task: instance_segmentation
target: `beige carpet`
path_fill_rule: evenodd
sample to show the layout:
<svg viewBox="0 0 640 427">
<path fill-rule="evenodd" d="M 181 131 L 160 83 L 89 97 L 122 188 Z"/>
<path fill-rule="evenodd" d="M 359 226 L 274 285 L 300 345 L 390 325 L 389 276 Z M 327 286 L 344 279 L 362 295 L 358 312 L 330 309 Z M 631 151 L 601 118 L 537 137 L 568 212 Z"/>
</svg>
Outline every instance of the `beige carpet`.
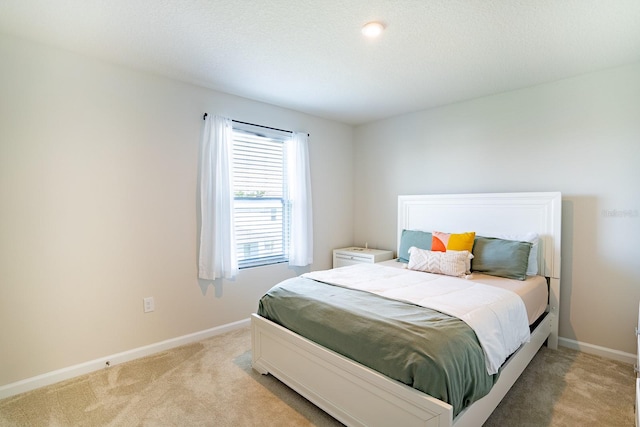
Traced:
<svg viewBox="0 0 640 427">
<path fill-rule="evenodd" d="M 339 426 L 339 423 L 270 376 L 262 376 L 251 370 L 250 329 L 243 329 L 178 348 L 9 398 L 0 401 L 0 425 L 5 426 Z M 634 373 L 632 366 L 564 349 L 554 351 L 543 348 L 485 426 L 633 426 Z"/>
</svg>

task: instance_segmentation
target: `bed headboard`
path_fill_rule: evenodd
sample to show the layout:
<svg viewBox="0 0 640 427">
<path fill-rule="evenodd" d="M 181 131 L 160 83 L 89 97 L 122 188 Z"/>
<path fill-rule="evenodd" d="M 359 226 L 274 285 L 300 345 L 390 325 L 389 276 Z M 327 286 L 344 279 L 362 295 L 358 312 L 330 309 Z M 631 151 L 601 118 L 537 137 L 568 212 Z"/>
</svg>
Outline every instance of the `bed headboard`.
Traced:
<svg viewBox="0 0 640 427">
<path fill-rule="evenodd" d="M 445 194 L 441 195 L 401 195 L 398 199 L 398 249 L 400 244 L 402 229 L 429 231 L 458 232 L 475 231 L 477 235 L 520 234 L 531 232 L 537 233 L 540 239 L 538 256 L 540 273 L 547 277 L 560 279 L 561 205 L 561 192 L 532 192 L 526 193 Z"/>
</svg>

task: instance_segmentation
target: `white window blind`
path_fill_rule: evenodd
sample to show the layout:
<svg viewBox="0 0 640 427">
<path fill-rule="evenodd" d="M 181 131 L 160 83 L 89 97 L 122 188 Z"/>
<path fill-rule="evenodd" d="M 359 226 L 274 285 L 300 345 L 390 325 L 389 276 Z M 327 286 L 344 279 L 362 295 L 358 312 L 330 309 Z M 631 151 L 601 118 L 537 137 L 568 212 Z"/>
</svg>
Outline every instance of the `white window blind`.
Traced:
<svg viewBox="0 0 640 427">
<path fill-rule="evenodd" d="M 233 137 L 234 219 L 235 223 L 236 249 L 239 268 L 243 268 L 288 261 L 289 251 L 290 205 L 286 200 L 287 190 L 286 151 L 284 147 L 285 137 L 250 133 L 244 130 L 234 128 Z"/>
</svg>

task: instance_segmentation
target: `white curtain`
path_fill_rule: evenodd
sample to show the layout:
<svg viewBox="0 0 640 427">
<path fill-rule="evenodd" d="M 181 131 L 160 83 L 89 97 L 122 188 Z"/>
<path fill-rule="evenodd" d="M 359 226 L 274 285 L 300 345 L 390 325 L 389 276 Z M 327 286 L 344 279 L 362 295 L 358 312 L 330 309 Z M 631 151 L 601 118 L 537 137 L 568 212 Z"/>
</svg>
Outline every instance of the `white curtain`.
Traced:
<svg viewBox="0 0 640 427">
<path fill-rule="evenodd" d="M 205 120 L 202 144 L 201 161 L 201 227 L 199 261 L 199 275 L 200 279 L 213 280 L 223 277 L 229 279 L 235 277 L 238 272 L 238 264 L 235 248 L 233 209 L 234 198 L 232 176 L 231 172 L 233 139 L 232 134 L 232 123 L 230 119 L 217 116 L 211 117 L 206 115 Z"/>
<path fill-rule="evenodd" d="M 308 149 L 308 134 L 294 132 L 292 138 L 287 143 L 287 163 L 289 194 L 289 199 L 291 203 L 291 227 L 290 242 L 289 265 L 294 266 L 305 266 L 313 263 L 313 232 L 311 188 Z"/>
</svg>

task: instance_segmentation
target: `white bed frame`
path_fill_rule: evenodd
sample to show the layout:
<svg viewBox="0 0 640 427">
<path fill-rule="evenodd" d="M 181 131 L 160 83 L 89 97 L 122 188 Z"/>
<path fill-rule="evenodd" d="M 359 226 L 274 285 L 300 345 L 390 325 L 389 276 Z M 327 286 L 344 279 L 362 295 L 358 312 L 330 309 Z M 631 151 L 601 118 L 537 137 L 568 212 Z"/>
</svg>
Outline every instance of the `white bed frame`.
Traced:
<svg viewBox="0 0 640 427">
<path fill-rule="evenodd" d="M 479 235 L 537 232 L 540 236 L 539 253 L 539 271 L 549 278 L 549 304 L 546 317 L 532 333 L 530 342 L 522 346 L 504 364 L 499 379 L 489 394 L 473 404 L 453 419 L 452 406 L 381 374 L 314 343 L 256 314 L 252 315 L 252 363 L 255 370 L 263 374 L 271 374 L 347 426 L 380 426 L 477 427 L 484 423 L 544 343 L 555 350 L 558 340 L 558 317 L 560 276 L 561 193 L 516 193 L 398 196 L 398 245 L 402 229 L 435 230 L 451 232 L 475 231 Z"/>
</svg>

